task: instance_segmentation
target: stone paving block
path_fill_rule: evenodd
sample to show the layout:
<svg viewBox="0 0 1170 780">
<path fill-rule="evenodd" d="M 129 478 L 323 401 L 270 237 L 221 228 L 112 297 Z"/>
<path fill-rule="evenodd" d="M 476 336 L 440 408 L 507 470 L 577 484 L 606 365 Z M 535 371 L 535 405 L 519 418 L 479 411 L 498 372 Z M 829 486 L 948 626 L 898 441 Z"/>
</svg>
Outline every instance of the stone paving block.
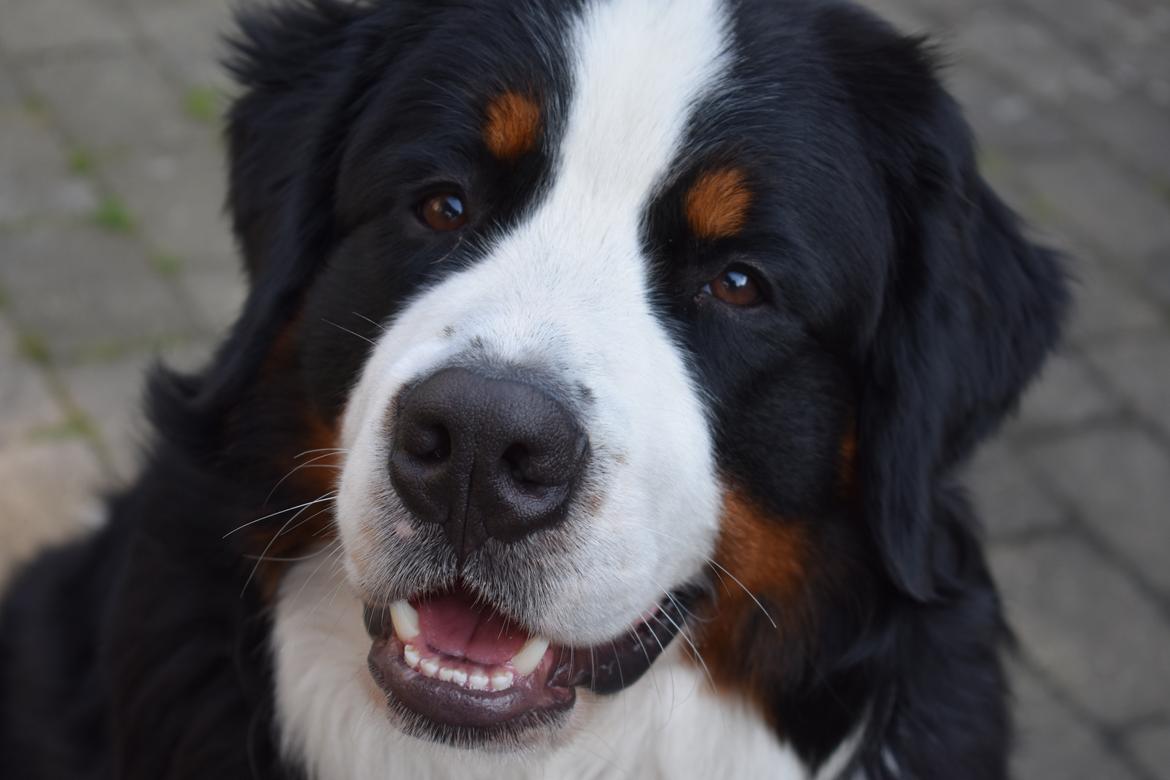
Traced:
<svg viewBox="0 0 1170 780">
<path fill-rule="evenodd" d="M 1067 536 L 992 548 L 992 566 L 1003 593 L 1010 620 L 1025 652 L 1083 709 L 1102 721 L 1115 724 L 1161 711 L 1170 697 L 1170 630 L 1158 609 L 1139 592 L 1125 576 L 1079 539 Z"/>
<path fill-rule="evenodd" d="M 127 481 L 136 473 L 140 464 L 142 449 L 149 437 L 149 431 L 142 410 L 142 395 L 145 372 L 150 360 L 146 354 L 136 353 L 112 360 L 65 366 L 61 372 L 74 400 L 98 429 L 103 443 L 114 461 L 113 465 L 118 476 Z"/>
<path fill-rule="evenodd" d="M 103 512 L 100 501 L 95 497 L 105 479 L 92 452 L 84 442 L 77 439 L 0 448 L 0 517 L 5 519 L 0 524 L 0 584 L 13 564 L 26 558 L 41 546 L 70 537 L 99 522 Z"/>
<path fill-rule="evenodd" d="M 209 334 L 217 338 L 223 336 L 238 317 L 246 295 L 246 285 L 242 272 L 235 267 L 224 267 L 222 263 L 197 259 L 190 262 L 180 279 L 185 290 L 192 296 L 201 321 Z"/>
<path fill-rule="evenodd" d="M 1028 460 L 1087 522 L 1141 570 L 1163 593 L 1170 595 L 1170 531 L 1170 455 L 1144 431 L 1127 428 L 1112 428 L 1087 431 L 1037 446 L 1027 452 Z"/>
<path fill-rule="evenodd" d="M 1073 277 L 1074 306 L 1065 336 L 1073 342 L 1082 342 L 1140 332 L 1148 332 L 1167 325 L 1167 321 L 1147 299 L 1140 297 L 1117 273 L 1115 269 L 1110 269 L 1094 259 L 1095 253 L 1086 248 L 1072 248 L 1069 267 Z"/>
<path fill-rule="evenodd" d="M 187 85 L 209 85 L 215 88 L 227 90 L 231 88 L 229 77 L 220 62 L 226 51 L 223 41 L 224 34 L 234 31 L 231 11 L 233 6 L 240 5 L 229 0 L 204 0 L 200 2 L 168 2 L 164 0 L 131 0 L 130 6 L 139 21 L 140 27 L 158 54 Z"/>
<path fill-rule="evenodd" d="M 45 430 L 60 422 L 62 414 L 40 369 L 19 354 L 17 335 L 7 323 L 0 319 L 0 449 L 28 440 L 29 435 L 39 430 Z"/>
<path fill-rule="evenodd" d="M 1170 725 L 1164 722 L 1158 725 L 1142 729 L 1127 740 L 1130 749 L 1144 769 L 1153 777 L 1160 778 L 1170 777 Z"/>
<path fill-rule="evenodd" d="M 74 142 L 100 154 L 147 150 L 181 150 L 201 140 L 207 129 L 189 121 L 183 114 L 183 89 L 167 83 L 157 66 L 136 49 L 119 49 L 99 58 L 84 59 L 61 56 L 26 66 L 26 71 L 34 89 L 47 102 Z"/>
<path fill-rule="evenodd" d="M 1170 247 L 1157 252 L 1146 262 L 1146 278 L 1148 282 L 1150 292 L 1158 298 L 1161 304 L 1170 310 Z"/>
<path fill-rule="evenodd" d="M 1090 348 L 1088 358 L 1105 376 L 1114 388 L 1145 416 L 1161 425 L 1164 432 L 1170 435 L 1170 335 L 1154 333 L 1143 337 L 1134 337 L 1119 343 Z M 1167 518 L 1170 523 L 1170 507 L 1167 507 Z M 1170 524 L 1166 533 L 1170 534 Z"/>
<path fill-rule="evenodd" d="M 965 481 L 974 499 L 978 515 L 992 539 L 1058 527 L 1066 521 L 1065 512 L 1056 501 L 1044 493 L 1029 465 L 1025 462 L 1000 439 L 982 447 L 965 470 Z"/>
<path fill-rule="evenodd" d="M 17 105 L 0 107 L 0 223 L 16 222 L 40 216 L 75 215 L 92 211 L 97 203 L 97 196 L 91 181 L 68 168 L 67 155 L 57 142 L 47 116 Z"/>
<path fill-rule="evenodd" d="M 1024 780 L 1134 780 L 1134 776 L 1114 755 L 1110 754 L 1097 734 L 1064 706 L 1028 671 L 1014 665 L 1012 669 L 1013 692 L 1016 702 L 1016 744 L 1012 764 L 1013 777 Z"/>
<path fill-rule="evenodd" d="M 210 256 L 232 259 L 235 250 L 223 205 L 227 191 L 224 153 L 208 131 L 178 151 L 139 150 L 111 161 L 105 169 L 116 191 L 126 202 L 138 221 L 142 233 L 153 250 L 184 258 Z"/>
<path fill-rule="evenodd" d="M 86 225 L 41 225 L 0 235 L 0 283 L 9 291 L 11 315 L 18 324 L 42 337 L 55 357 L 65 361 L 84 359 L 188 339 L 198 334 L 198 324 L 191 312 L 158 275 L 152 272 L 138 244 L 132 237 L 114 234 Z"/>
<path fill-rule="evenodd" d="M 972 125 L 985 164 L 998 162 L 1007 166 L 1010 162 L 1001 158 L 1026 154 L 1051 156 L 1075 143 L 1074 131 L 1067 120 L 1015 86 L 1005 86 L 974 66 L 944 70 L 945 83 L 963 106 L 967 120 Z"/>
<path fill-rule="evenodd" d="M 1018 167 L 1032 188 L 1053 210 L 1064 226 L 1078 238 L 1090 241 L 1113 259 L 1124 262 L 1135 270 L 1140 270 L 1142 261 L 1156 251 L 1170 245 L 1170 202 L 1141 182 L 1135 181 L 1116 166 L 1098 157 L 1078 154 L 1059 160 L 1029 160 Z"/>
<path fill-rule="evenodd" d="M 1068 426 L 1109 415 L 1117 411 L 1118 405 L 1078 358 L 1063 352 L 1051 356 L 1045 364 L 1039 377 L 1025 393 L 1021 401 L 1019 417 L 1020 427 L 1030 428 L 1037 427 Z"/>
<path fill-rule="evenodd" d="M 1166 200 L 1170 197 L 1170 154 L 1167 140 L 1170 136 L 1170 113 L 1165 105 L 1155 105 L 1143 94 L 1129 93 L 1108 101 L 1086 99 L 1077 101 L 1064 108 L 1070 116 L 1108 144 L 1111 150 L 1162 188 Z"/>
<path fill-rule="evenodd" d="M 4 0 L 3 22 L 0 26 L 0 44 L 9 52 L 20 54 L 56 48 L 84 45 L 118 44 L 127 41 L 131 34 L 131 26 L 127 17 L 119 11 L 117 6 L 85 0 Z"/>
<path fill-rule="evenodd" d="M 211 352 L 211 343 L 204 341 L 194 341 L 157 351 L 131 353 L 111 360 L 62 366 L 61 373 L 76 404 L 97 427 L 103 443 L 112 459 L 115 472 L 122 481 L 130 481 L 141 467 L 143 453 L 153 434 L 143 407 L 147 371 L 158 361 L 176 370 L 191 371 L 203 366 Z"/>
<path fill-rule="evenodd" d="M 985 6 L 978 8 L 960 24 L 951 25 L 948 29 L 953 38 L 952 49 L 959 55 L 961 63 L 984 62 L 993 67 L 1004 77 L 1018 82 L 1033 94 L 1055 102 L 1061 102 L 1079 94 L 1105 98 L 1118 94 L 1119 88 L 1111 78 L 1045 27 L 1021 14 L 1014 13 L 1007 7 L 989 8 Z"/>
</svg>

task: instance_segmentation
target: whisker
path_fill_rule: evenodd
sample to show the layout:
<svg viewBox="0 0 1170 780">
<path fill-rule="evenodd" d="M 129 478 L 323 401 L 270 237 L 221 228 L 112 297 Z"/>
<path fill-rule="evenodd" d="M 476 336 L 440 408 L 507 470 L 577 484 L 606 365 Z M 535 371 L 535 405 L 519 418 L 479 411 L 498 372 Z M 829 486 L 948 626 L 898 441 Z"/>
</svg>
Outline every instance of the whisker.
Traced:
<svg viewBox="0 0 1170 780">
<path fill-rule="evenodd" d="M 241 590 L 241 597 L 246 590 L 275 541 L 301 513 L 310 506 L 323 501 L 332 501 L 335 497 L 336 493 L 332 491 L 332 495 L 318 499 L 305 505 L 303 508 L 287 520 L 281 528 L 268 542 L 252 569 Z"/>
<path fill-rule="evenodd" d="M 370 318 L 355 311 L 351 311 L 351 314 L 360 318 L 373 325 L 384 332 L 388 329 L 382 324 L 377 322 Z"/>
<path fill-rule="evenodd" d="M 336 491 L 329 491 L 329 493 L 325 494 L 318 498 L 311 501 L 289 507 L 263 516 L 247 522 L 226 533 L 222 538 L 226 539 L 229 536 L 243 529 L 286 512 L 302 509 L 323 501 L 330 500 L 336 496 Z"/>
<path fill-rule="evenodd" d="M 313 467 L 316 462 L 326 458 L 334 456 L 336 452 L 325 452 L 314 456 L 307 461 L 294 467 L 279 480 L 268 493 L 264 501 L 264 505 L 269 501 L 282 484 L 301 469 Z M 329 467 L 338 469 L 343 468 L 339 465 L 331 464 L 323 464 L 318 467 Z"/>
<path fill-rule="evenodd" d="M 372 346 L 376 346 L 375 342 L 367 337 L 326 318 L 322 318 L 324 322 L 352 335 L 366 342 Z"/>
</svg>

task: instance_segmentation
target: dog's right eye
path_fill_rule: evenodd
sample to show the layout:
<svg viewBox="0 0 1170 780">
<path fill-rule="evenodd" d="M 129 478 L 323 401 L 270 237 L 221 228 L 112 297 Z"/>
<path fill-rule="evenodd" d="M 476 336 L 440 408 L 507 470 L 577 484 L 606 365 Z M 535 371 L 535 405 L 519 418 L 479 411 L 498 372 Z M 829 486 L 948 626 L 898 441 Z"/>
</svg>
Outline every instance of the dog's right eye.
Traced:
<svg viewBox="0 0 1170 780">
<path fill-rule="evenodd" d="M 418 210 L 419 217 L 423 223 L 433 230 L 440 232 L 447 232 L 459 229 L 467 222 L 467 215 L 466 208 L 462 198 L 459 194 L 451 192 L 445 192 L 429 196 L 419 205 Z"/>
</svg>

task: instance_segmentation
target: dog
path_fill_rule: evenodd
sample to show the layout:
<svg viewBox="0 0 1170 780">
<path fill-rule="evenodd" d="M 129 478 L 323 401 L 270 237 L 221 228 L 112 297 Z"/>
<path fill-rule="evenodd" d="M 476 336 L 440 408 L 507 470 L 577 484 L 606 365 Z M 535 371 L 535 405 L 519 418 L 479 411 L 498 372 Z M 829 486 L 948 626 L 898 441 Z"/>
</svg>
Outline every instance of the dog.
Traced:
<svg viewBox="0 0 1170 780">
<path fill-rule="evenodd" d="M 1004 778 L 1011 734 L 1002 656 L 1010 637 L 958 472 L 977 444 L 996 429 L 1057 340 L 1068 299 L 1061 258 L 1034 243 L 978 173 L 972 137 L 925 41 L 902 35 L 863 9 L 835 0 L 476 0 L 288 1 L 241 14 L 229 64 L 243 90 L 228 114 L 229 208 L 250 288 L 240 318 L 203 371 L 153 371 L 146 400 L 155 431 L 138 481 L 110 500 L 109 523 L 90 537 L 42 554 L 14 579 L 0 617 L 0 763 L 9 778 L 739 777 Z"/>
</svg>

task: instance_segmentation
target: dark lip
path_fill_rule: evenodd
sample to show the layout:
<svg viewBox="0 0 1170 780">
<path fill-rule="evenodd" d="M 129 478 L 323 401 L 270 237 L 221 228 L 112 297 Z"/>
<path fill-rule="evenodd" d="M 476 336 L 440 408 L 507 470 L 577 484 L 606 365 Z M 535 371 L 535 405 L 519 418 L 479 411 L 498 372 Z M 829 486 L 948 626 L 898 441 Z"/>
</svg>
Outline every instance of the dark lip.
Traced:
<svg viewBox="0 0 1170 780">
<path fill-rule="evenodd" d="M 419 674 L 402 661 L 402 644 L 394 635 L 387 609 L 367 604 L 364 610 L 365 625 L 373 640 L 369 656 L 370 673 L 387 697 L 388 705 L 402 714 L 414 732 L 433 739 L 465 746 L 519 739 L 518 735 L 536 726 L 560 723 L 574 705 L 578 687 L 603 695 L 615 694 L 639 680 L 688 623 L 689 611 L 702 594 L 699 588 L 686 587 L 675 590 L 661 601 L 650 616 L 640 619 L 635 627 L 611 641 L 583 647 L 553 645 L 550 656 L 522 686 L 503 691 L 472 691 Z"/>
</svg>

